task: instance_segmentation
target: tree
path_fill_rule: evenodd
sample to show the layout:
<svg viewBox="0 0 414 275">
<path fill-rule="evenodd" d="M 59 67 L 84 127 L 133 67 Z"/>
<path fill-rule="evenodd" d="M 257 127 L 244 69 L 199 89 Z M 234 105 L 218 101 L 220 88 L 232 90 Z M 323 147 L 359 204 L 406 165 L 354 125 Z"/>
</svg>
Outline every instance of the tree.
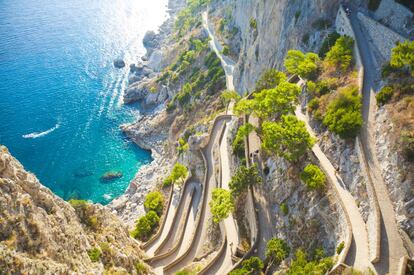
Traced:
<svg viewBox="0 0 414 275">
<path fill-rule="evenodd" d="M 226 90 L 221 93 L 221 98 L 223 102 L 223 104 L 227 107 L 229 103 L 233 100 L 236 102 L 237 102 L 241 99 L 240 95 L 236 92 L 234 91 L 230 91 Z"/>
<path fill-rule="evenodd" d="M 376 99 L 378 107 L 379 106 L 381 106 L 385 104 L 391 99 L 393 94 L 393 90 L 392 86 L 384 86 L 376 95 Z"/>
<path fill-rule="evenodd" d="M 295 258 L 291 262 L 289 269 L 287 272 L 288 275 L 308 275 L 306 274 L 322 275 L 326 274 L 333 266 L 333 261 L 331 257 L 327 257 L 320 259 L 308 260 L 308 256 L 302 249 L 298 249 L 295 254 Z"/>
<path fill-rule="evenodd" d="M 355 137 L 358 133 L 361 127 L 363 122 L 361 110 L 361 97 L 358 93 L 358 88 L 353 86 L 342 89 L 336 99 L 333 100 L 328 106 L 327 111 L 323 120 L 323 124 L 327 126 L 329 130 L 337 134 L 342 138 L 350 138 Z"/>
<path fill-rule="evenodd" d="M 252 124 L 248 123 L 245 124 L 241 126 L 240 126 L 234 139 L 232 143 L 232 147 L 233 153 L 238 155 L 239 157 L 243 157 L 244 153 L 244 138 L 248 136 L 250 132 L 254 131 L 256 129 L 255 128 Z"/>
<path fill-rule="evenodd" d="M 340 36 L 341 35 L 336 32 L 335 32 L 328 34 L 328 35 L 323 42 L 318 54 L 319 54 L 320 57 L 323 58 L 327 55 L 326 54 L 331 48 L 335 43 L 336 41 Z"/>
<path fill-rule="evenodd" d="M 283 240 L 278 238 L 271 238 L 267 243 L 265 254 L 266 257 L 271 261 L 269 265 L 270 266 L 274 264 L 279 265 L 282 261 L 288 257 L 290 252 L 290 248 L 287 243 Z"/>
<path fill-rule="evenodd" d="M 231 179 L 230 184 L 229 182 L 229 187 L 233 196 L 236 196 L 248 189 L 248 185 L 249 186 L 256 184 L 260 184 L 262 183 L 262 179 L 259 173 L 256 165 L 255 165 L 248 167 L 244 166 L 240 166 Z"/>
<path fill-rule="evenodd" d="M 336 40 L 335 44 L 329 51 L 326 55 L 325 61 L 330 65 L 332 66 L 339 67 L 344 71 L 348 69 L 351 63 L 352 59 L 354 41 L 351 37 L 347 36 L 342 36 Z"/>
<path fill-rule="evenodd" d="M 145 198 L 144 205 L 146 211 L 154 210 L 159 216 L 162 212 L 163 208 L 163 201 L 164 203 L 163 197 L 161 193 L 157 191 L 155 191 L 148 193 Z"/>
<path fill-rule="evenodd" d="M 305 54 L 298 50 L 289 50 L 285 59 L 284 64 L 288 72 L 292 74 L 297 74 L 307 79 L 311 79 L 315 78 L 318 68 L 319 58 L 317 54 L 309 52 Z"/>
<path fill-rule="evenodd" d="M 287 78 L 285 73 L 279 71 L 275 69 L 268 69 L 261 75 L 260 79 L 256 82 L 256 86 L 255 91 L 259 92 L 266 89 L 270 89 L 274 88 L 282 82 L 286 81 Z"/>
<path fill-rule="evenodd" d="M 390 62 L 391 66 L 398 68 L 403 68 L 401 67 L 407 66 L 408 67 L 410 71 L 412 76 L 414 77 L 414 41 L 406 41 L 402 43 L 400 43 L 395 47 L 392 49 L 392 53 Z"/>
<path fill-rule="evenodd" d="M 156 212 L 151 210 L 145 215 L 141 217 L 136 221 L 136 225 L 134 230 L 131 232 L 131 236 L 138 239 L 143 240 L 147 239 L 154 230 L 158 225 L 160 219 Z"/>
<path fill-rule="evenodd" d="M 218 223 L 229 216 L 230 213 L 233 212 L 235 205 L 234 207 L 234 202 L 233 197 L 232 197 L 230 192 L 224 189 L 220 188 L 215 188 L 212 192 L 212 199 L 210 203 L 209 204 L 211 212 L 212 213 L 214 222 Z"/>
<path fill-rule="evenodd" d="M 250 114 L 253 112 L 254 108 L 254 104 L 253 100 L 248 99 L 244 98 L 245 99 L 242 99 L 235 105 L 234 110 L 235 114 L 239 115 Z"/>
<path fill-rule="evenodd" d="M 300 92 L 300 88 L 295 84 L 287 82 L 284 82 L 279 84 L 276 88 L 262 91 L 254 95 L 253 104 L 252 104 L 254 113 L 259 117 L 263 119 L 269 118 L 277 114 L 286 114 L 294 110 L 294 107 L 297 102 L 297 98 Z"/>
<path fill-rule="evenodd" d="M 259 258 L 254 256 L 255 257 L 250 257 L 249 259 L 245 260 L 241 263 L 241 268 L 235 270 L 229 273 L 229 275 L 251 275 L 260 274 L 264 267 L 264 265 L 263 261 Z"/>
<path fill-rule="evenodd" d="M 183 183 L 184 179 L 187 177 L 188 173 L 188 169 L 183 165 L 177 162 L 174 166 L 171 172 L 170 176 L 169 176 L 163 181 L 164 186 L 167 186 L 176 183 Z"/>
<path fill-rule="evenodd" d="M 319 167 L 313 164 L 310 164 L 305 167 L 303 171 L 300 175 L 301 180 L 305 183 L 307 187 L 313 190 L 325 188 L 326 177 Z"/>
<path fill-rule="evenodd" d="M 267 121 L 262 124 L 263 137 L 262 147 L 270 152 L 294 162 L 298 160 L 306 151 L 312 147 L 315 142 L 306 129 L 304 122 L 300 121 L 293 115 L 283 115 L 280 122 L 271 122 Z"/>
</svg>

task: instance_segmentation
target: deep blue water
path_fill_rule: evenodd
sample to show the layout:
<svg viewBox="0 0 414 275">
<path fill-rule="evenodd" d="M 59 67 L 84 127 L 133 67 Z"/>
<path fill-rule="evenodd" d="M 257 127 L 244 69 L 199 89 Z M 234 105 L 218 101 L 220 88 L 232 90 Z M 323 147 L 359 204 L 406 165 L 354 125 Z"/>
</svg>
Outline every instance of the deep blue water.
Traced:
<svg viewBox="0 0 414 275">
<path fill-rule="evenodd" d="M 149 152 L 144 151 L 125 138 L 118 129 L 120 124 L 133 121 L 139 114 L 139 107 L 122 106 L 121 95 L 127 84 L 128 66 L 145 53 L 142 43 L 143 34 L 150 29 L 156 30 L 166 17 L 166 0 L 69 0 L 63 1 L 41 0 L 0 0 L 0 144 L 6 145 L 14 156 L 29 170 L 36 174 L 40 181 L 64 199 L 75 197 L 105 203 L 122 194 L 139 168 L 151 160 Z M 108 182 L 101 182 L 100 178 L 106 171 L 118 171 L 123 173 L 123 178 Z M 113 68 L 113 60 L 118 57 L 124 58 L 127 64 L 126 68 L 120 70 Z"/>
</svg>

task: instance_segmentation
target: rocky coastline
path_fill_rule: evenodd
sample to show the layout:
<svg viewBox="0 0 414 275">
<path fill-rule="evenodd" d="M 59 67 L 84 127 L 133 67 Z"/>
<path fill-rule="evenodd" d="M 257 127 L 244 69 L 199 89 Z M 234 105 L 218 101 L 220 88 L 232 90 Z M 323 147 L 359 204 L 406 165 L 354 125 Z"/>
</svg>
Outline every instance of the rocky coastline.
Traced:
<svg viewBox="0 0 414 275">
<path fill-rule="evenodd" d="M 121 125 L 120 129 L 123 133 L 140 147 L 151 152 L 152 162 L 140 168 L 124 194 L 114 200 L 107 206 L 129 226 L 132 228 L 137 218 L 145 213 L 143 203 L 145 195 L 149 192 L 159 183 L 161 183 L 165 175 L 168 174 L 172 161 L 166 145 L 168 141 L 169 131 L 171 124 L 165 112 L 165 102 L 172 93 L 167 87 L 162 87 L 162 89 L 156 92 L 148 90 L 148 84 L 159 76 L 161 69 L 169 64 L 169 60 L 164 60 L 164 53 L 167 46 L 173 30 L 174 18 L 175 14 L 185 5 L 185 1 L 181 0 L 177 1 L 173 0 L 169 0 L 168 6 L 169 10 L 169 17 L 160 27 L 158 33 L 149 30 L 145 35 L 143 41 L 144 46 L 147 52 L 134 64 L 130 64 L 129 84 L 124 94 L 124 103 L 127 104 L 139 101 L 143 109 L 143 114 L 136 122 L 128 124 Z"/>
</svg>

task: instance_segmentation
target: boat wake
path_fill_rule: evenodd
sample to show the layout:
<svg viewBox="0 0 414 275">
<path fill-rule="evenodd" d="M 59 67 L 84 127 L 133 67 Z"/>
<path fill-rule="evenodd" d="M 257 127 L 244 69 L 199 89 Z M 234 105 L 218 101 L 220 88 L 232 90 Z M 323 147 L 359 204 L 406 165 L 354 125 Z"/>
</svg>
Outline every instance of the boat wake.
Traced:
<svg viewBox="0 0 414 275">
<path fill-rule="evenodd" d="M 29 138 L 33 139 L 48 135 L 50 133 L 54 131 L 60 127 L 60 125 L 58 122 L 55 126 L 45 131 L 41 132 L 35 132 L 28 134 L 22 135 L 22 137 L 27 139 Z"/>
</svg>

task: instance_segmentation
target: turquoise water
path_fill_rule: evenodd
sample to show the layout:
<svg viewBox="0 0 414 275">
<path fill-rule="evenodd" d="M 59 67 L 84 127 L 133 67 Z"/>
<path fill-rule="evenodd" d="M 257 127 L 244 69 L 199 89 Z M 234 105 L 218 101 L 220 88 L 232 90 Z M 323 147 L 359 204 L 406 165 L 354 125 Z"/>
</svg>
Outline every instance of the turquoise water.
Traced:
<svg viewBox="0 0 414 275">
<path fill-rule="evenodd" d="M 151 161 L 149 152 L 142 150 L 123 136 L 119 130 L 119 124 L 133 121 L 139 114 L 138 106 L 122 106 L 122 93 L 127 84 L 128 66 L 145 53 L 142 43 L 143 36 L 148 29 L 156 29 L 166 18 L 166 0 L 69 0 L 63 1 L 41 0 L 0 0 L 0 144 L 6 145 L 15 157 L 29 170 L 36 174 L 40 181 L 64 199 L 76 197 L 104 204 L 123 193 L 140 166 Z M 122 178 L 103 183 L 99 178 L 107 171 L 123 172 Z M 120 70 L 113 67 L 113 59 L 123 57 L 127 64 L 126 68 Z"/>
</svg>

